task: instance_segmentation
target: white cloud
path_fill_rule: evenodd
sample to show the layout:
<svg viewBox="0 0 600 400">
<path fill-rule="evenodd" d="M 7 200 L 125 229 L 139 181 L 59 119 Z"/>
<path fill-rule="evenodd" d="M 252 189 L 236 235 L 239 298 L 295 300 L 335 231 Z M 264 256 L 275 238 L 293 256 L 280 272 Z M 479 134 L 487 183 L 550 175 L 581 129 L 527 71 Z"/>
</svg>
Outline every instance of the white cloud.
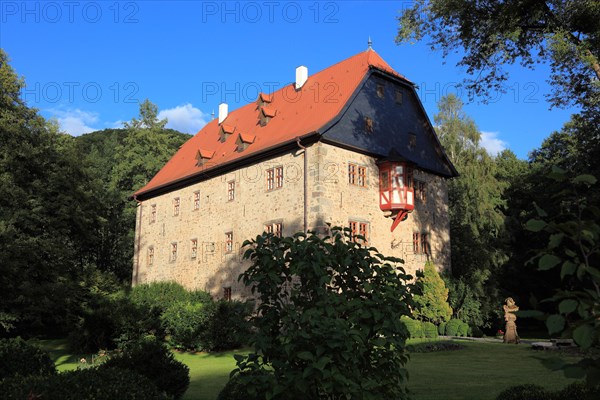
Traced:
<svg viewBox="0 0 600 400">
<path fill-rule="evenodd" d="M 481 140 L 480 144 L 487 150 L 490 155 L 495 156 L 505 149 L 507 148 L 508 143 L 498 138 L 499 132 L 489 132 L 481 131 Z"/>
<path fill-rule="evenodd" d="M 194 107 L 189 103 L 182 106 L 178 106 L 174 108 L 162 110 L 158 114 L 158 118 L 161 119 L 167 118 L 168 120 L 166 127 L 174 129 L 186 133 L 195 134 L 207 123 L 210 117 L 209 114 L 205 114 L 199 109 Z"/>
<path fill-rule="evenodd" d="M 77 136 L 97 130 L 97 128 L 92 127 L 92 125 L 97 123 L 99 118 L 97 113 L 85 111 L 79 109 L 69 110 L 51 109 L 47 111 L 51 114 L 51 117 L 56 118 L 57 121 L 61 130 L 73 136 Z"/>
</svg>

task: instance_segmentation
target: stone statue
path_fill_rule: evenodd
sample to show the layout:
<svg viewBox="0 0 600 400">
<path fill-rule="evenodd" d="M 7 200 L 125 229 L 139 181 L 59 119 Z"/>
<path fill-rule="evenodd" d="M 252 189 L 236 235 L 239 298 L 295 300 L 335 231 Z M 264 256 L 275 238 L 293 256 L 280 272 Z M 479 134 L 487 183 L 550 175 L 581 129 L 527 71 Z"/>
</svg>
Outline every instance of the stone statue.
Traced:
<svg viewBox="0 0 600 400">
<path fill-rule="evenodd" d="M 519 337 L 517 333 L 516 317 L 517 316 L 513 313 L 519 310 L 519 308 L 511 297 L 508 297 L 505 301 L 506 305 L 503 305 L 504 312 L 504 316 L 506 323 L 505 331 L 503 339 L 504 343 L 513 343 L 518 344 L 520 341 Z"/>
</svg>

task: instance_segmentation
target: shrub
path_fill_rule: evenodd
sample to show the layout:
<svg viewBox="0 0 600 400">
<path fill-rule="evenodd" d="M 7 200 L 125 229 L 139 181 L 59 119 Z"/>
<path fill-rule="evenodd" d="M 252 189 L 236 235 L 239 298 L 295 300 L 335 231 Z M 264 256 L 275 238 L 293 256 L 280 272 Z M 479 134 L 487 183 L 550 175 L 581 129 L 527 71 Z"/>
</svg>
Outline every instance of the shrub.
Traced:
<svg viewBox="0 0 600 400">
<path fill-rule="evenodd" d="M 191 302 L 198 303 L 208 304 L 213 302 L 213 299 L 211 295 L 207 292 L 200 290 L 197 290 L 189 292 L 189 299 Z"/>
<path fill-rule="evenodd" d="M 408 317 L 402 316 L 401 321 L 405 326 L 409 334 L 409 338 L 422 338 L 426 336 L 423 329 L 423 325 L 421 321 L 415 320 Z"/>
<path fill-rule="evenodd" d="M 101 369 L 108 368 L 120 368 L 134 371 L 150 379 L 157 386 L 159 390 L 163 391 L 177 399 L 183 395 L 189 386 L 189 368 L 182 363 L 174 359 L 173 354 L 161 343 L 155 340 L 148 340 L 133 344 L 127 348 L 120 354 L 110 359 L 100 366 Z"/>
<path fill-rule="evenodd" d="M 461 321 L 459 325 L 458 324 L 457 334 L 458 336 L 463 337 L 467 336 L 469 328 L 468 324 L 466 323 Z"/>
<path fill-rule="evenodd" d="M 443 280 L 440 276 L 435 265 L 431 262 L 427 262 L 424 267 L 423 274 L 417 278 L 416 282 L 421 290 L 421 294 L 416 294 L 413 296 L 416 306 L 414 312 L 415 317 L 420 320 L 438 323 L 448 321 L 452 314 L 452 309 L 448 303 L 448 296 L 449 292 Z"/>
<path fill-rule="evenodd" d="M 52 375 L 56 374 L 56 369 L 54 364 L 47 353 L 37 346 L 30 344 L 18 337 L 13 339 L 0 339 L 0 380 L 4 378 L 16 375 L 24 376 L 33 375 Z"/>
<path fill-rule="evenodd" d="M 446 324 L 447 323 L 443 322 L 438 325 L 438 331 L 439 335 L 443 336 L 446 335 Z"/>
<path fill-rule="evenodd" d="M 470 328 L 471 330 L 471 336 L 477 338 L 481 338 L 484 336 L 484 332 L 478 327 L 476 326 L 474 326 Z"/>
<path fill-rule="evenodd" d="M 427 338 L 438 338 L 438 332 L 437 328 L 433 323 L 429 322 L 425 322 L 421 325 L 423 326 L 424 336 Z"/>
<path fill-rule="evenodd" d="M 197 349 L 201 348 L 201 333 L 208 329 L 209 323 L 214 313 L 214 304 L 193 303 L 189 301 L 180 301 L 174 303 L 164 311 L 160 318 L 161 324 L 168 335 L 168 339 L 169 343 L 176 347 L 186 349 Z"/>
<path fill-rule="evenodd" d="M 446 335 L 449 336 L 458 336 L 459 327 L 462 323 L 462 321 L 458 319 L 451 319 L 446 325 Z"/>
<path fill-rule="evenodd" d="M 116 399 L 145 400 L 155 399 L 160 400 L 168 400 L 169 398 L 157 388 L 151 380 L 133 371 L 116 369 L 101 369 L 92 368 L 83 370 L 71 371 L 49 376 L 30 376 L 26 377 L 16 376 L 0 381 L 0 392 L 5 399 L 17 399 L 80 400 L 112 400 Z"/>
<path fill-rule="evenodd" d="M 576 382 L 569 385 L 563 389 L 555 393 L 555 399 L 558 400 L 566 399 L 571 400 L 583 400 L 600 399 L 600 386 L 596 386 L 595 388 L 586 387 L 585 383 L 580 382 Z"/>
<path fill-rule="evenodd" d="M 164 311 L 175 303 L 189 301 L 191 296 L 189 292 L 182 286 L 175 282 L 153 282 L 153 283 L 138 285 L 134 287 L 129 294 L 129 297 L 134 304 L 138 305 L 147 306 L 156 316 L 160 316 Z"/>
<path fill-rule="evenodd" d="M 497 396 L 496 400 L 553 400 L 553 396 L 551 392 L 546 391 L 543 387 L 537 385 L 529 384 L 514 386 L 507 389 L 502 392 Z"/>
<path fill-rule="evenodd" d="M 265 398 L 264 394 L 257 391 L 254 386 L 253 382 L 260 380 L 266 380 L 270 379 L 272 374 L 264 370 L 253 370 L 255 371 L 235 374 L 227 383 L 218 395 L 217 400 L 238 400 L 242 399 L 247 400 L 264 400 Z"/>
<path fill-rule="evenodd" d="M 222 300 L 215 303 L 212 308 L 212 312 L 208 326 L 201 334 L 201 339 L 203 348 L 208 351 L 219 351 L 237 348 L 244 344 L 248 343 L 250 334 L 250 324 L 248 320 L 252 310 L 252 304 L 235 301 L 231 302 Z"/>
<path fill-rule="evenodd" d="M 458 343 L 451 341 L 435 341 L 431 342 L 426 342 L 408 345 L 406 349 L 412 353 L 426 353 L 433 352 L 446 351 L 459 350 L 465 348 Z"/>
</svg>

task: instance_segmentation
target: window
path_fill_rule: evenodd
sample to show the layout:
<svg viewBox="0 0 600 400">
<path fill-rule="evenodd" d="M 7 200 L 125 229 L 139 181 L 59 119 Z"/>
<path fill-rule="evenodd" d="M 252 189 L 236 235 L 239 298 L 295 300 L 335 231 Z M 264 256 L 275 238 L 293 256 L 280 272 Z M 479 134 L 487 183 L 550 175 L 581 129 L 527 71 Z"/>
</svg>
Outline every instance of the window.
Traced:
<svg viewBox="0 0 600 400">
<path fill-rule="evenodd" d="M 150 222 L 150 223 L 154 223 L 156 222 L 156 218 L 157 212 L 156 204 L 153 204 L 152 206 L 151 204 Z"/>
<path fill-rule="evenodd" d="M 267 192 L 272 190 L 281 188 L 283 185 L 283 166 L 278 166 L 280 167 L 271 168 L 267 170 Z"/>
<path fill-rule="evenodd" d="M 200 206 L 200 193 L 199 191 L 195 191 L 193 195 L 193 210 L 199 210 Z"/>
<path fill-rule="evenodd" d="M 362 187 L 366 187 L 366 167 L 363 166 L 359 166 L 355 164 L 349 163 L 348 174 L 348 179 L 350 184 Z"/>
<path fill-rule="evenodd" d="M 414 188 L 415 196 L 416 200 L 422 202 L 424 205 L 426 202 L 426 183 L 421 181 L 415 180 L 414 183 Z"/>
<path fill-rule="evenodd" d="M 413 232 L 413 254 L 425 254 L 429 255 L 430 251 L 429 234 L 425 233 Z"/>
<path fill-rule="evenodd" d="M 368 223 L 364 222 L 353 221 L 349 221 L 349 226 L 352 240 L 355 242 L 359 242 L 363 244 L 368 244 Z M 356 237 L 358 235 L 362 236 L 364 239 Z"/>
<path fill-rule="evenodd" d="M 229 181 L 227 185 L 228 190 L 227 193 L 227 197 L 228 201 L 233 201 L 235 198 L 235 181 Z"/>
<path fill-rule="evenodd" d="M 264 231 L 268 233 L 273 234 L 281 239 L 282 235 L 282 223 L 278 222 L 279 223 L 270 223 L 265 225 L 265 227 Z"/>
<path fill-rule="evenodd" d="M 173 201 L 173 216 L 178 216 L 180 211 L 180 198 L 175 198 Z"/>
<path fill-rule="evenodd" d="M 147 250 L 147 262 L 148 266 L 152 266 L 154 263 L 154 248 L 153 246 L 149 246 Z"/>
<path fill-rule="evenodd" d="M 178 247 L 177 242 L 173 242 L 172 244 L 171 242 L 171 251 L 170 260 L 171 262 L 175 262 L 177 259 L 177 255 Z"/>
<path fill-rule="evenodd" d="M 377 95 L 379 98 L 383 98 L 385 94 L 385 88 L 383 84 L 377 84 L 377 90 L 376 88 Z"/>
<path fill-rule="evenodd" d="M 403 102 L 403 95 L 402 91 L 397 89 L 395 92 L 395 100 L 396 104 L 400 104 L 400 106 Z"/>
<path fill-rule="evenodd" d="M 413 253 L 416 254 L 420 254 L 420 235 L 418 232 L 414 232 L 413 235 Z"/>
<path fill-rule="evenodd" d="M 411 133 L 408 134 L 408 147 L 411 149 L 415 149 L 417 144 L 417 141 L 416 134 L 411 132 Z"/>
<path fill-rule="evenodd" d="M 227 232 L 225 235 L 225 252 L 227 253 L 231 253 L 233 250 L 233 232 Z"/>
<path fill-rule="evenodd" d="M 191 251 L 190 255 L 191 259 L 195 259 L 197 258 L 198 240 L 196 239 L 191 239 Z"/>
<path fill-rule="evenodd" d="M 373 119 L 369 117 L 365 117 L 364 119 L 365 123 L 365 131 L 369 133 L 372 133 L 373 131 Z"/>
<path fill-rule="evenodd" d="M 231 287 L 223 287 L 223 299 L 226 301 L 231 301 L 231 294 L 232 292 Z"/>
</svg>

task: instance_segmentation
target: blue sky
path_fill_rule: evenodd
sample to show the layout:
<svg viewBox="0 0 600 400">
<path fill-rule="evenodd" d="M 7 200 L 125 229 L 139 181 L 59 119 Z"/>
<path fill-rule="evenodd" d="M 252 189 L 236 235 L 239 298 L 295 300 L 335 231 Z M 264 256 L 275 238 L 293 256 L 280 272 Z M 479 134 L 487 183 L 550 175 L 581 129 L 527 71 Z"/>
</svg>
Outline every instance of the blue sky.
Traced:
<svg viewBox="0 0 600 400">
<path fill-rule="evenodd" d="M 74 135 L 110 127 L 118 127 L 138 114 L 138 102 L 148 98 L 158 106 L 162 117 L 168 117 L 170 127 L 189 133 L 196 133 L 218 108 L 220 102 L 227 101 L 231 110 L 256 99 L 258 91 L 269 92 L 293 81 L 296 66 L 307 65 L 309 75 L 366 49 L 368 38 L 372 39 L 374 49 L 397 71 L 417 84 L 419 95 L 431 119 L 437 112 L 436 102 L 444 95 L 455 91 L 466 104 L 465 110 L 473 118 L 484 135 L 484 145 L 492 152 L 509 147 L 522 159 L 553 131 L 561 128 L 575 110 L 550 109 L 544 95 L 549 92 L 547 66 L 541 65 L 534 72 L 513 66 L 506 93 L 497 93 L 488 105 L 455 87 L 465 75 L 464 70 L 455 66 L 458 57 L 443 59 L 440 52 L 432 52 L 425 43 L 397 46 L 394 42 L 399 11 L 411 3 L 404 1 L 258 1 L 236 2 L 208 1 L 4 1 L 0 2 L 0 46 L 9 54 L 13 68 L 27 80 L 23 95 L 29 105 L 40 109 L 45 117 L 56 118 L 64 130 Z"/>
</svg>

